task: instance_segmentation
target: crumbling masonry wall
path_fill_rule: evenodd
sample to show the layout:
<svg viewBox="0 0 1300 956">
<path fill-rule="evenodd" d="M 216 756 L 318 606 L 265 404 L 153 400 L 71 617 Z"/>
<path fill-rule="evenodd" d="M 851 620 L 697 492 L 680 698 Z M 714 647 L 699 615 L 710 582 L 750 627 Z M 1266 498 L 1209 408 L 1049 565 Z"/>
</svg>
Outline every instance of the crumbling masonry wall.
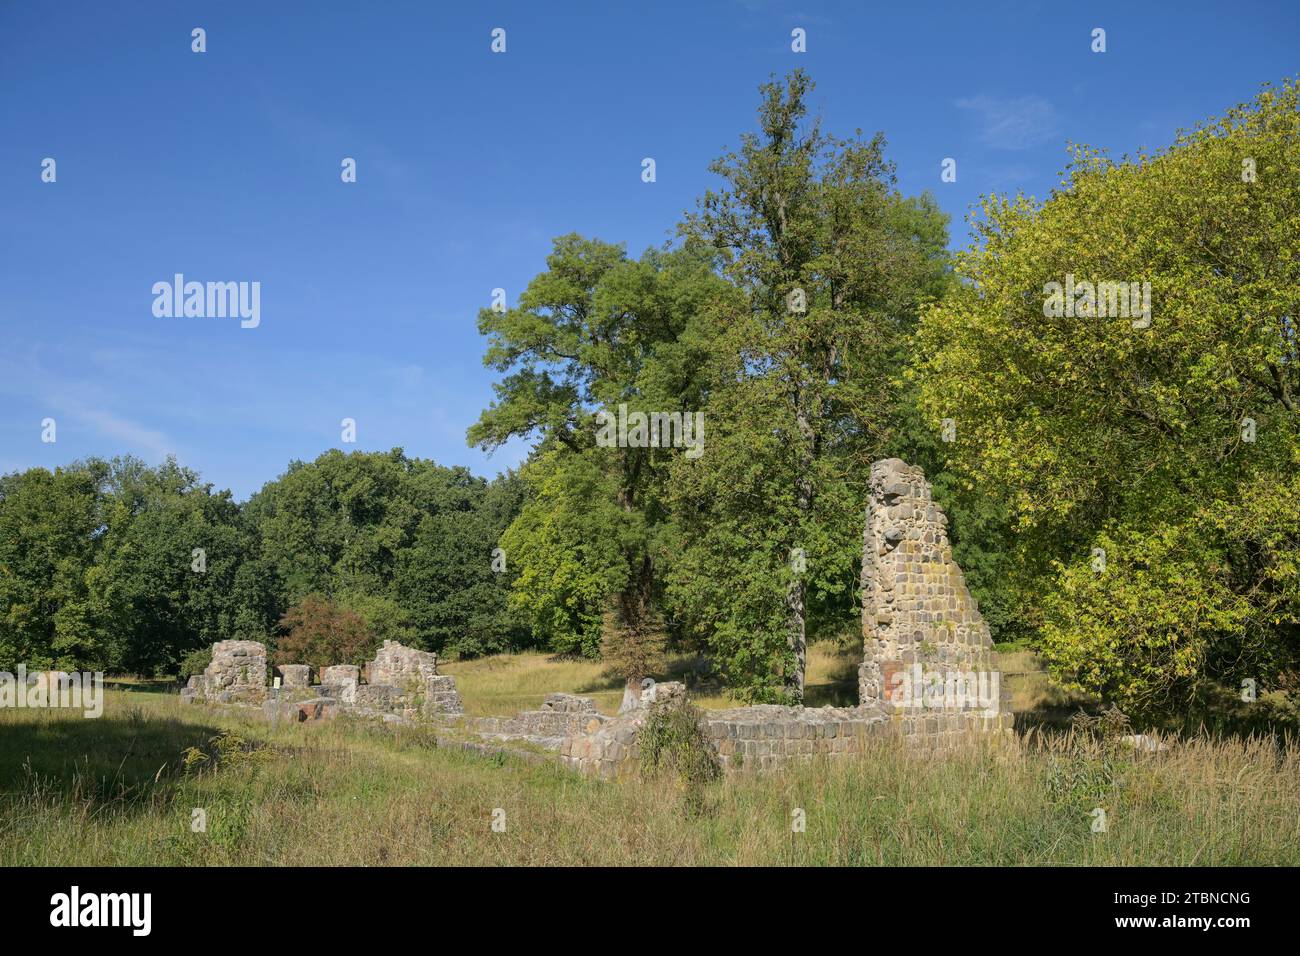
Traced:
<svg viewBox="0 0 1300 956">
<path fill-rule="evenodd" d="M 212 651 L 212 659 L 202 675 L 191 675 L 186 691 L 183 695 L 188 699 L 204 698 L 223 703 L 230 702 L 262 703 L 267 691 L 267 657 L 265 645 L 254 641 L 233 640 L 214 643 Z"/>
<path fill-rule="evenodd" d="M 188 701 L 259 704 L 268 718 L 303 721 L 329 719 L 341 710 L 387 719 L 412 720 L 460 716 L 464 708 L 453 678 L 436 674 L 437 656 L 387 640 L 367 668 L 372 680 L 361 684 L 359 667 L 339 664 L 320 670 L 321 684 L 310 685 L 310 666 L 291 664 L 277 666 L 281 686 L 267 688 L 266 646 L 254 641 L 225 641 L 213 646 L 213 659 L 203 675 L 192 676 L 181 697 Z"/>
<path fill-rule="evenodd" d="M 870 499 L 864 533 L 861 579 L 864 659 L 859 671 L 859 702 L 863 707 L 878 703 L 893 711 L 910 709 L 901 697 L 914 689 L 911 678 L 919 664 L 925 673 L 992 673 L 992 644 L 987 627 L 965 583 L 963 573 L 952 557 L 945 514 L 933 503 L 931 488 L 921 469 L 894 458 L 873 463 L 870 479 Z"/>
</svg>

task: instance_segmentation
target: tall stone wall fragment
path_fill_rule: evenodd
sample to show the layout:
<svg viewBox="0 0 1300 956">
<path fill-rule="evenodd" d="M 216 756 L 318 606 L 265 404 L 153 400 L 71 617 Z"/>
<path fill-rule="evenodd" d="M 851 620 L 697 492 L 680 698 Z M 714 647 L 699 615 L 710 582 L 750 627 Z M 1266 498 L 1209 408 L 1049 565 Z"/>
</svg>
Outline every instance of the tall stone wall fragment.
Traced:
<svg viewBox="0 0 1300 956">
<path fill-rule="evenodd" d="M 978 690 L 981 676 L 985 693 L 994 695 L 992 713 L 1000 709 L 1001 683 L 992 667 L 992 644 L 988 629 L 952 555 L 946 517 L 933 501 L 931 488 L 921 469 L 894 458 L 873 463 L 870 479 L 870 499 L 864 530 L 861 579 L 864 658 L 859 671 L 859 704 L 866 707 L 878 703 L 895 712 L 901 709 L 978 709 L 990 713 L 989 700 L 970 700 L 969 689 Z M 918 698 L 917 691 L 931 688 L 928 703 Z M 954 696 L 950 678 L 959 681 Z"/>
</svg>

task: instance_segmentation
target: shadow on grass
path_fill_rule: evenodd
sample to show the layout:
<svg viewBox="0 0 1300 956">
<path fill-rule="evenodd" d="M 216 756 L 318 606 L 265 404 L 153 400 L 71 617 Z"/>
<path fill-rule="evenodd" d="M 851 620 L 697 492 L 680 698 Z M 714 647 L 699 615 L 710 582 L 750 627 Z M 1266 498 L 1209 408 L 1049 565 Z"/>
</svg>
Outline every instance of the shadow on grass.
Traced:
<svg viewBox="0 0 1300 956">
<path fill-rule="evenodd" d="M 175 693 L 181 685 L 176 681 L 168 679 L 105 679 L 104 684 L 105 689 L 110 690 L 138 693 L 163 694 Z"/>
<path fill-rule="evenodd" d="M 191 747 L 201 747 L 220 732 L 218 727 L 129 713 L 90 719 L 74 716 L 34 720 L 29 722 L 10 721 L 0 726 L 0 797 L 20 796 L 37 781 L 43 791 L 94 802 L 131 801 L 170 786 L 180 773 L 183 752 Z"/>
</svg>

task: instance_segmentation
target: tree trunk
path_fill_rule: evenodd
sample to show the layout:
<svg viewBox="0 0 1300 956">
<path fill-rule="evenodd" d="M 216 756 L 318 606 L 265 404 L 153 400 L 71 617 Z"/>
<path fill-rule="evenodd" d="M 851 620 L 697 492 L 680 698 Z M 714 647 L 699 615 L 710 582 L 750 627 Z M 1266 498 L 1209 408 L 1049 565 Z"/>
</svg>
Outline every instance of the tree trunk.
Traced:
<svg viewBox="0 0 1300 956">
<path fill-rule="evenodd" d="M 626 679 L 622 701 L 618 711 L 619 716 L 641 706 L 641 679 L 630 677 Z"/>
<path fill-rule="evenodd" d="M 792 578 L 786 598 L 789 615 L 787 640 L 794 659 L 794 671 L 786 675 L 786 692 L 797 703 L 802 705 L 804 697 L 807 647 L 806 622 L 806 584 L 801 571 Z M 802 389 L 796 396 L 796 420 L 801 439 L 800 473 L 796 479 L 796 506 L 799 512 L 800 530 L 809 526 L 813 499 L 812 471 L 814 454 L 814 434 Z"/>
</svg>

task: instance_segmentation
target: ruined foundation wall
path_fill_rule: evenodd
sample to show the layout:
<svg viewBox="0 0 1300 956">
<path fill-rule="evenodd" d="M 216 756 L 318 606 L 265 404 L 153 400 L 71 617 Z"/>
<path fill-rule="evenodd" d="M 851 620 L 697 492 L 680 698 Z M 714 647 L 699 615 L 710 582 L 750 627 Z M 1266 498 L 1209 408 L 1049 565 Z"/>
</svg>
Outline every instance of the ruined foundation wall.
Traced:
<svg viewBox="0 0 1300 956">
<path fill-rule="evenodd" d="M 422 683 L 428 679 L 437 676 L 437 653 L 416 650 L 387 639 L 368 666 L 368 679 L 371 684 L 395 686 L 401 688 L 413 683 Z"/>
<path fill-rule="evenodd" d="M 266 678 L 266 647 L 253 641 L 227 641 L 214 644 L 212 662 L 201 676 L 192 677 L 182 699 L 261 704 L 268 716 L 296 719 L 323 719 L 341 711 L 352 711 L 371 716 L 384 716 L 413 720 L 462 715 L 464 707 L 453 677 L 436 674 L 436 656 L 387 640 L 367 669 L 372 677 L 371 683 L 360 684 L 360 669 L 352 665 L 336 665 L 320 669 L 321 684 L 309 685 L 311 669 L 308 665 L 287 664 L 276 667 L 282 686 L 268 689 Z"/>
</svg>

